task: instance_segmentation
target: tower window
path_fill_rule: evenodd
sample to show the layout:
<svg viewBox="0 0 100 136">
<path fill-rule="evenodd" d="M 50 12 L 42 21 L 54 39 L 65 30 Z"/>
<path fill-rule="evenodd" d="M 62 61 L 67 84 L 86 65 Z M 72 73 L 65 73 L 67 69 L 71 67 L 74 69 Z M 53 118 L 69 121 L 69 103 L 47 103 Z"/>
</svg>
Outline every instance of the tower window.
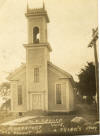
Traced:
<svg viewBox="0 0 100 136">
<path fill-rule="evenodd" d="M 20 85 L 18 85 L 18 105 L 21 105 L 22 103 L 22 86 Z"/>
<path fill-rule="evenodd" d="M 39 82 L 39 68 L 34 68 L 34 82 Z"/>
<path fill-rule="evenodd" d="M 33 30 L 33 43 L 37 43 L 35 44 L 39 43 L 40 37 L 39 28 L 38 27 L 34 27 Z"/>
<path fill-rule="evenodd" d="M 61 95 L 61 84 L 56 84 L 56 104 L 62 104 Z"/>
</svg>

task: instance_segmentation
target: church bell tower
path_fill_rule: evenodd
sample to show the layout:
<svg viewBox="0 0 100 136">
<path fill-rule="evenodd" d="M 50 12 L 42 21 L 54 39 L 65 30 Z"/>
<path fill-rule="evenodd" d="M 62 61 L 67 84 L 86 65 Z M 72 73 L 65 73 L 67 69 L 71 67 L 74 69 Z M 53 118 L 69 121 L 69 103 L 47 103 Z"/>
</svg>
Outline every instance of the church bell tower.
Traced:
<svg viewBox="0 0 100 136">
<path fill-rule="evenodd" d="M 26 49 L 26 83 L 27 101 L 27 110 L 42 110 L 47 111 L 48 109 L 48 86 L 47 67 L 47 63 L 50 59 L 50 57 L 49 55 L 52 49 L 51 48 L 48 42 L 47 35 L 47 23 L 49 23 L 49 19 L 47 13 L 44 6 L 42 7 L 44 8 L 33 9 L 27 8 L 27 12 L 25 15 L 27 19 L 28 35 L 28 44 L 24 44 L 24 46 Z"/>
</svg>

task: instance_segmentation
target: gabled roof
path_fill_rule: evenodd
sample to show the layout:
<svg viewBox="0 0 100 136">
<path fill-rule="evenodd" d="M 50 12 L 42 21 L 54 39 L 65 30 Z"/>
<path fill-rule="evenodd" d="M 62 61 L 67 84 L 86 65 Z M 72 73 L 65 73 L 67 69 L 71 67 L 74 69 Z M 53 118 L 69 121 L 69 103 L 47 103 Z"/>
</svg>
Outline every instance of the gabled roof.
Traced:
<svg viewBox="0 0 100 136">
<path fill-rule="evenodd" d="M 69 78 L 73 79 L 72 75 L 67 72 L 63 70 L 57 66 L 53 64 L 49 61 L 48 62 L 48 66 L 49 66 L 61 73 L 67 77 L 65 78 Z M 26 68 L 26 64 L 24 63 L 14 71 L 12 73 L 11 72 L 7 78 L 9 80 L 10 80 L 16 75 L 20 72 L 25 68 Z"/>
<path fill-rule="evenodd" d="M 56 70 L 65 75 L 67 79 L 68 78 L 73 78 L 72 75 L 62 69 L 57 66 L 53 64 L 49 61 L 48 60 L 48 65 L 52 67 Z"/>
<path fill-rule="evenodd" d="M 49 61 L 48 62 L 48 66 L 49 66 L 61 73 L 67 77 L 63 78 L 60 79 L 69 79 L 73 86 L 74 87 L 75 87 L 75 83 L 73 78 L 72 75 L 62 69 L 57 66 L 53 64 Z"/>
<path fill-rule="evenodd" d="M 11 80 L 14 76 L 20 72 L 25 68 L 26 68 L 26 64 L 24 63 L 22 63 L 22 65 L 16 69 L 11 73 L 9 75 L 7 78 L 9 80 Z"/>
</svg>

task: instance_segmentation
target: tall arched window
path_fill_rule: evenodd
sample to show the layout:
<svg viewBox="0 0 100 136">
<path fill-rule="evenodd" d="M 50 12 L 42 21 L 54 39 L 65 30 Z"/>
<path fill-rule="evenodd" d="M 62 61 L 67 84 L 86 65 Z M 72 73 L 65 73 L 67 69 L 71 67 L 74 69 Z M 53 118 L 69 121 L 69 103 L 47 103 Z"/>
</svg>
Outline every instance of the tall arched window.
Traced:
<svg viewBox="0 0 100 136">
<path fill-rule="evenodd" d="M 40 37 L 39 28 L 38 27 L 34 27 L 33 30 L 33 43 L 37 43 L 35 44 L 39 43 Z"/>
</svg>

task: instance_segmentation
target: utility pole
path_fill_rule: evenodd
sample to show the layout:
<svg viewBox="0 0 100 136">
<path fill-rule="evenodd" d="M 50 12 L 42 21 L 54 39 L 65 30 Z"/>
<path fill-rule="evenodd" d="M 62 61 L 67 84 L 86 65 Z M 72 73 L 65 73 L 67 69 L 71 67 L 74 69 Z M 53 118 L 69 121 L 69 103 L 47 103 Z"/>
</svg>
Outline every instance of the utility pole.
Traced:
<svg viewBox="0 0 100 136">
<path fill-rule="evenodd" d="M 93 46 L 94 50 L 94 54 L 95 64 L 95 72 L 96 86 L 96 95 L 97 99 L 96 97 L 97 101 L 97 113 L 99 113 L 99 67 L 98 63 L 97 50 L 96 44 L 98 37 L 98 28 L 94 29 L 92 29 L 92 39 L 89 44 L 89 45 L 87 46 L 92 48 Z"/>
</svg>

